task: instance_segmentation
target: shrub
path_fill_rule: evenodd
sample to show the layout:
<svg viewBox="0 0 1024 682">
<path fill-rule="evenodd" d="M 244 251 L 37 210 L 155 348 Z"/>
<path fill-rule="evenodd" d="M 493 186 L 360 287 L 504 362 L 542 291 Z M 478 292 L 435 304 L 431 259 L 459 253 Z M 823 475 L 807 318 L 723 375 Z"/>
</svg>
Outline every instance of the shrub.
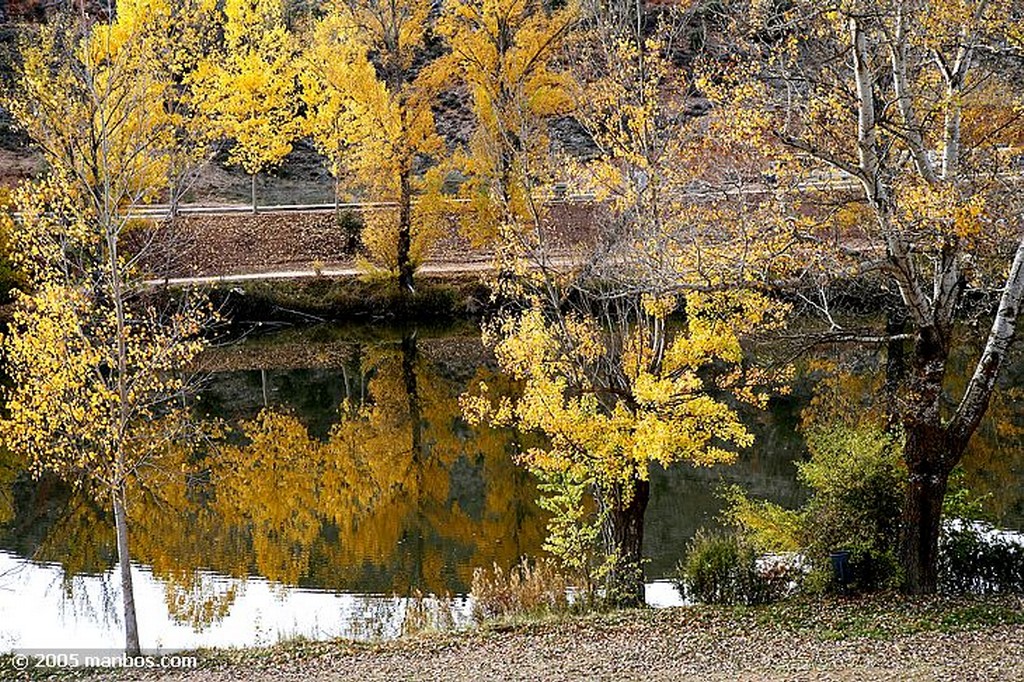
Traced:
<svg viewBox="0 0 1024 682">
<path fill-rule="evenodd" d="M 883 589 L 892 586 L 898 578 L 899 566 L 896 551 L 903 493 L 906 477 L 899 439 L 876 427 L 816 426 L 807 432 L 810 461 L 798 464 L 798 478 L 812 490 L 809 500 L 798 510 L 789 510 L 768 502 L 750 499 L 738 486 L 725 489 L 726 517 L 737 528 L 743 541 L 761 552 L 798 551 L 805 556 L 809 570 L 803 586 L 812 591 L 836 588 L 829 554 L 836 550 L 848 550 L 853 583 L 845 587 L 861 590 Z M 939 555 L 940 589 L 949 592 L 1024 592 L 1024 546 L 999 535 L 984 523 L 957 520 L 944 526 Z M 983 502 L 965 487 L 963 472 L 959 469 L 953 471 L 943 509 L 944 516 L 959 519 L 984 519 Z"/>
<path fill-rule="evenodd" d="M 363 253 L 357 260 L 360 267 L 365 271 L 368 278 L 394 276 L 399 271 L 398 252 L 399 230 L 398 208 L 387 208 L 368 212 L 363 217 L 360 239 Z M 415 270 L 422 264 L 431 249 L 444 235 L 444 224 L 432 209 L 435 202 L 427 200 L 425 196 L 421 196 L 419 201 L 413 208 L 412 225 L 410 229 L 410 242 L 409 258 Z M 352 229 L 352 225 L 345 228 Z"/>
<path fill-rule="evenodd" d="M 1000 534 L 986 524 L 956 521 L 945 524 L 940 541 L 938 566 L 940 591 L 951 593 L 969 593 L 1024 592 L 1024 546 Z"/>
<path fill-rule="evenodd" d="M 476 568 L 473 575 L 471 594 L 473 598 L 473 616 L 476 621 L 503 620 L 526 616 L 541 616 L 568 610 L 570 605 L 569 598 L 570 582 L 551 561 L 541 560 L 531 563 L 524 558 L 519 564 L 504 572 L 496 563 L 491 569 Z"/>
<path fill-rule="evenodd" d="M 361 234 L 364 227 L 363 221 L 357 212 L 350 210 L 343 210 L 336 215 L 336 221 L 346 241 L 345 248 L 348 253 L 356 253 L 359 249 L 361 245 Z"/>
<path fill-rule="evenodd" d="M 784 596 L 788 589 L 790 577 L 787 571 L 779 570 L 777 564 L 766 570 L 759 569 L 757 551 L 735 534 L 711 534 L 700 530 L 689 545 L 685 559 L 678 569 L 679 575 L 677 586 L 682 594 L 698 602 L 717 604 L 758 604 L 776 600 Z"/>
<path fill-rule="evenodd" d="M 443 597 L 425 596 L 417 588 L 405 601 L 405 612 L 402 622 L 401 631 L 403 636 L 416 635 L 429 632 L 441 632 L 451 630 L 455 628 L 454 606 L 451 597 L 447 594 Z"/>
<path fill-rule="evenodd" d="M 849 551 L 853 582 L 848 588 L 867 590 L 889 587 L 896 579 L 898 572 L 896 547 L 905 476 L 898 439 L 878 428 L 866 427 L 854 429 L 844 426 L 823 427 L 817 426 L 806 434 L 811 459 L 798 465 L 798 478 L 812 490 L 806 505 L 797 510 L 787 510 L 770 503 L 751 500 L 736 487 L 726 490 L 727 517 L 738 529 L 745 541 L 760 551 L 801 551 L 806 558 L 809 570 L 806 586 L 814 591 L 835 588 L 830 553 L 840 549 Z"/>
</svg>

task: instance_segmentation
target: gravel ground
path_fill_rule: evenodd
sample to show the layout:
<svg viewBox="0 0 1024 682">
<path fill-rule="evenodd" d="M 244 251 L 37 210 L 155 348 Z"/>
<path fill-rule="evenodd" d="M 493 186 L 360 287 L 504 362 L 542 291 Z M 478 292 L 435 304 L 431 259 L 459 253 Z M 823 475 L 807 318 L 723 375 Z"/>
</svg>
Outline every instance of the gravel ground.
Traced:
<svg viewBox="0 0 1024 682">
<path fill-rule="evenodd" d="M 292 680 L 306 682 L 325 680 L 778 680 L 1024 680 L 1024 624 L 1020 623 L 1019 612 L 1008 619 L 962 624 L 925 623 L 916 633 L 913 619 L 894 627 L 900 631 L 885 633 L 887 615 L 881 614 L 872 622 L 850 625 L 858 607 L 843 607 L 838 631 L 817 623 L 809 625 L 780 624 L 772 617 L 684 608 L 622 614 L 521 627 L 424 636 L 376 645 L 356 645 L 341 642 L 285 646 L 219 661 L 208 659 L 200 670 L 159 673 L 149 679 L 207 682 Z M 122 676 L 91 679 L 138 679 Z"/>
</svg>

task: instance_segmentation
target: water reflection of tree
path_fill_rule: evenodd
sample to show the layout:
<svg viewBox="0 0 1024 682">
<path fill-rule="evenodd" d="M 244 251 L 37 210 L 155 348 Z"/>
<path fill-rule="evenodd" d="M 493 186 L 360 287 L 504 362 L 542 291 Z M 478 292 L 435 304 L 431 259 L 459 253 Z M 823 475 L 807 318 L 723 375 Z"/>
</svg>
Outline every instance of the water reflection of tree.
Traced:
<svg viewBox="0 0 1024 682">
<path fill-rule="evenodd" d="M 436 366 L 421 355 L 416 337 L 410 333 L 399 342 L 366 349 L 357 372 L 366 378 L 366 401 L 359 401 L 359 390 L 341 405 L 339 419 L 322 442 L 295 416 L 267 410 L 246 425 L 247 443 L 222 449 L 210 469 L 219 511 L 227 523 L 251 528 L 255 564 L 262 576 L 290 583 L 306 580 L 318 585 L 352 589 L 373 584 L 378 590 L 444 592 L 466 587 L 473 567 L 496 561 L 507 564 L 539 549 L 539 532 L 525 520 L 536 515 L 529 481 L 516 473 L 509 456 L 508 433 L 470 428 L 462 423 L 457 398 L 462 386 L 443 377 Z M 465 509 L 452 485 L 454 473 L 460 467 L 481 482 L 479 509 Z"/>
<path fill-rule="evenodd" d="M 312 421 L 280 410 L 264 412 L 250 423 L 246 439 L 210 451 L 200 460 L 170 450 L 143 472 L 143 483 L 129 500 L 140 563 L 149 565 L 164 586 L 170 616 L 199 630 L 225 615 L 244 588 L 244 577 L 256 572 L 278 582 L 345 590 L 407 593 L 415 587 L 427 592 L 457 591 L 469 585 L 473 566 L 510 565 L 522 554 L 537 554 L 543 530 L 527 475 L 511 461 L 513 433 L 471 428 L 461 420 L 457 399 L 471 370 L 453 366 L 454 353 L 443 341 L 426 343 L 409 335 L 402 340 L 354 346 L 342 355 L 348 388 L 329 428 L 321 415 Z M 61 562 L 68 576 L 99 573 L 112 567 L 116 550 L 107 512 L 93 502 L 71 498 L 66 487 L 21 476 L 25 466 L 0 451 L 0 519 L 13 516 L 4 528 L 6 546 L 36 560 Z M 965 463 L 969 483 L 992 494 L 990 509 L 1017 524 L 1024 518 L 1020 482 L 1024 468 L 1024 421 L 1015 387 L 1024 385 L 1024 361 L 1010 364 L 1002 387 Z M 814 397 L 803 419 L 884 418 L 882 358 L 851 349 L 819 354 L 801 368 L 801 376 L 814 378 L 797 391 Z M 495 386 L 501 379 L 482 367 L 474 377 Z M 951 373 L 951 381 L 962 381 L 961 373 Z M 210 574 L 239 578 L 235 583 Z"/>
<path fill-rule="evenodd" d="M 406 592 L 414 588 L 438 592 L 462 589 L 468 584 L 472 567 L 496 561 L 506 565 L 539 549 L 539 522 L 529 522 L 537 513 L 529 480 L 510 462 L 507 432 L 470 428 L 461 421 L 457 398 L 463 384 L 447 378 L 436 363 L 422 356 L 415 335 L 407 335 L 399 342 L 369 346 L 346 356 L 356 362 L 344 368 L 345 398 L 325 439 L 304 419 L 282 410 L 265 410 L 245 425 L 243 442 L 222 446 L 205 461 L 209 502 L 199 504 L 181 497 L 163 501 L 164 507 L 186 510 L 191 531 L 177 532 L 176 537 L 203 537 L 199 544 L 155 550 L 156 570 L 168 575 L 161 559 L 174 556 L 191 557 L 184 565 L 203 565 L 240 576 L 247 568 L 278 582 L 340 588 Z M 468 472 L 469 485 L 459 480 L 453 491 L 453 470 Z M 176 533 L 173 528 L 153 528 L 153 537 Z M 198 546 L 212 555 L 193 556 Z M 231 551 L 212 556 L 219 547 L 231 547 Z"/>
<path fill-rule="evenodd" d="M 473 429 L 463 422 L 457 400 L 465 381 L 451 378 L 450 352 L 422 352 L 417 337 L 408 334 L 399 341 L 362 346 L 347 357 L 345 398 L 328 432 L 285 410 L 265 410 L 199 459 L 185 451 L 167 450 L 141 473 L 142 481 L 130 498 L 138 561 L 148 565 L 163 583 L 170 616 L 199 630 L 225 615 L 245 585 L 216 579 L 210 571 L 239 579 L 256 572 L 275 582 L 349 590 L 407 593 L 414 589 L 438 593 L 466 589 L 474 566 L 512 565 L 520 556 L 539 552 L 542 528 L 530 479 L 510 459 L 512 433 L 484 428 Z M 41 496 L 65 500 L 67 509 L 47 517 L 45 499 L 18 513 L 40 529 L 38 538 L 24 548 L 35 559 L 61 562 L 69 576 L 106 571 L 113 559 L 113 540 L 102 509 L 63 490 Z M 12 490 L 14 472 L 2 491 Z M 478 380 L 489 372 L 478 369 Z"/>
</svg>

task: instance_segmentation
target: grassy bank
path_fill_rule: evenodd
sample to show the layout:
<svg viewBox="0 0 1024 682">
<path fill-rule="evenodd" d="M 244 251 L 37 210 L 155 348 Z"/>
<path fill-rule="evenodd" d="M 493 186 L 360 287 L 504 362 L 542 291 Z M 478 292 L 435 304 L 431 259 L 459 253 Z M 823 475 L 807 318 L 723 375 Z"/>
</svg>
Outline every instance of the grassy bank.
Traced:
<svg viewBox="0 0 1024 682">
<path fill-rule="evenodd" d="M 189 671 L 76 671 L 75 679 L 255 680 L 318 679 L 829 679 L 932 679 L 941 675 L 954 679 L 1018 679 L 1024 668 L 1024 611 L 1019 597 L 948 597 L 906 598 L 894 594 L 867 597 L 791 601 L 759 607 L 687 607 L 622 611 L 509 623 L 495 623 L 466 631 L 426 633 L 393 641 L 364 643 L 341 640 L 318 642 L 296 640 L 265 648 L 196 651 L 199 667 Z M 57 679 L 39 674 L 19 679 Z M 0 668 L 6 680 L 10 669 Z"/>
</svg>

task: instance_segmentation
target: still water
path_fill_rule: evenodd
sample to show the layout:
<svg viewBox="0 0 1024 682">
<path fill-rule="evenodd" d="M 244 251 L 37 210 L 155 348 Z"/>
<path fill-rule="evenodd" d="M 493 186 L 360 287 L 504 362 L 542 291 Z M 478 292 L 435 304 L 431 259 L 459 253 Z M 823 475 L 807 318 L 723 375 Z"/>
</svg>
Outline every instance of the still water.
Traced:
<svg viewBox="0 0 1024 682">
<path fill-rule="evenodd" d="M 410 329 L 323 326 L 269 334 L 208 352 L 202 363 L 210 378 L 196 406 L 213 436 L 198 455 L 172 451 L 146 469 L 130 500 L 131 539 L 140 631 L 144 649 L 266 644 L 293 637 L 387 637 L 399 634 L 409 607 L 449 625 L 470 620 L 469 589 L 475 567 L 510 566 L 523 556 L 541 556 L 545 517 L 535 503 L 535 481 L 513 463 L 512 454 L 531 443 L 531 435 L 467 425 L 460 415 L 458 395 L 483 378 L 494 387 L 502 384 L 474 328 Z M 0 455 L 0 650 L 28 647 L 116 647 L 123 641 L 112 523 L 101 505 L 53 480 L 32 481 L 19 461 Z M 801 362 L 792 395 L 774 400 L 769 410 L 745 414 L 758 442 L 730 466 L 701 469 L 683 465 L 653 472 L 645 542 L 649 603 L 662 606 L 679 600 L 667 579 L 697 527 L 713 524 L 722 503 L 714 492 L 720 483 L 738 483 L 755 496 L 794 506 L 805 495 L 796 482 L 794 463 L 806 454 L 798 426 L 802 414 L 849 411 L 868 404 L 878 389 L 877 359 L 861 356 L 840 373 L 834 357 Z M 999 522 L 1019 529 L 1024 513 L 1020 484 L 1024 479 L 1020 412 L 1010 390 L 996 404 L 968 462 L 968 481 L 990 493 L 986 503 Z M 1008 371 L 1007 386 L 1019 386 L 1023 367 Z"/>
</svg>

